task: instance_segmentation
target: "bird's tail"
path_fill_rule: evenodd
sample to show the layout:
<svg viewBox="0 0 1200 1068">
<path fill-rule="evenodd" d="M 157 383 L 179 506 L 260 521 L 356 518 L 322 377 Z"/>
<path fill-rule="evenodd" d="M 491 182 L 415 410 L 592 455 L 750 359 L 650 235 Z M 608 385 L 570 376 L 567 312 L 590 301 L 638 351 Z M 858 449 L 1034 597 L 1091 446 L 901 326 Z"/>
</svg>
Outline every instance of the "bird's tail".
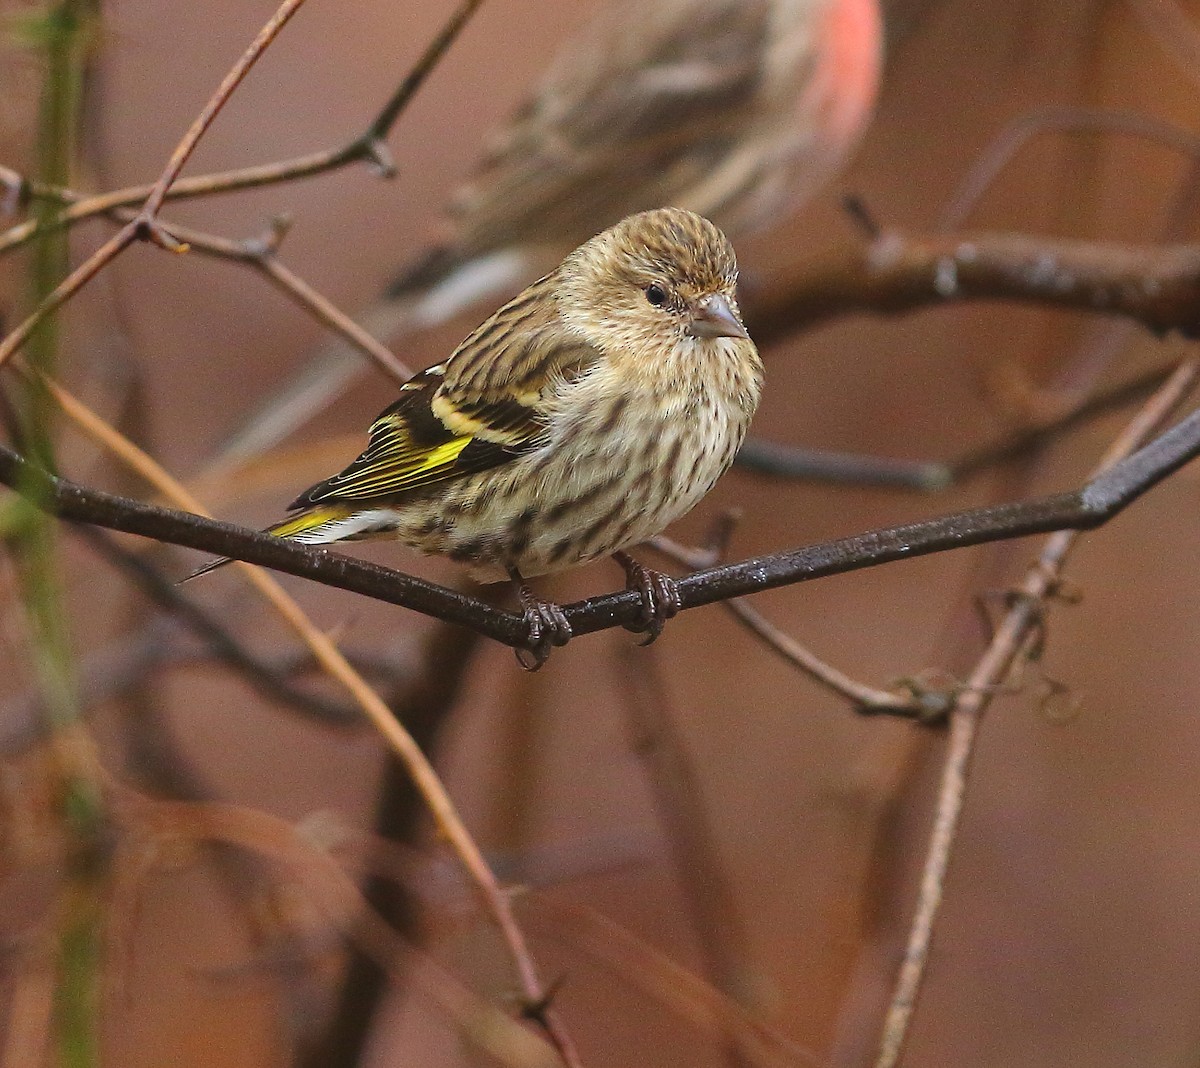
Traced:
<svg viewBox="0 0 1200 1068">
<path fill-rule="evenodd" d="M 263 532 L 282 538 L 319 544 L 337 539 L 321 536 L 321 528 L 337 524 L 348 517 L 350 509 L 329 506 L 306 510 L 265 528 Z M 189 573 L 176 584 L 181 585 L 221 568 L 233 562 L 232 558 L 219 557 Z"/>
</svg>

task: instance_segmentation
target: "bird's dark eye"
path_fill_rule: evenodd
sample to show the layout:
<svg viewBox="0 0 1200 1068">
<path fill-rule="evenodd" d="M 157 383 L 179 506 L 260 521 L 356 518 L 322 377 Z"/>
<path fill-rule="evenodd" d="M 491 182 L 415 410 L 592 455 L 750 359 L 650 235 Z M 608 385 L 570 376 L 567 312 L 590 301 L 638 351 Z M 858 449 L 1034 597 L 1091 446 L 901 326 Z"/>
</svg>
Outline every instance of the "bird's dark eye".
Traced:
<svg viewBox="0 0 1200 1068">
<path fill-rule="evenodd" d="M 667 294 L 664 288 L 657 284 L 651 284 L 645 288 L 645 294 L 648 301 L 655 307 L 662 307 L 667 301 Z"/>
</svg>

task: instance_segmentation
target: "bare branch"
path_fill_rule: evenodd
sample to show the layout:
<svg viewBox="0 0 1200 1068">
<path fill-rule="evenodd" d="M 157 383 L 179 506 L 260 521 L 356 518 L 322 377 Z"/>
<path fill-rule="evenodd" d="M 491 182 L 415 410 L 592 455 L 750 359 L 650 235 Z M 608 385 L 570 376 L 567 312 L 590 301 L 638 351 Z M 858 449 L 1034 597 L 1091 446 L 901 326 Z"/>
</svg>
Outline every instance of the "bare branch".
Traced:
<svg viewBox="0 0 1200 1068">
<path fill-rule="evenodd" d="M 877 689 L 858 682 L 820 658 L 772 624 L 743 598 L 732 598 L 721 603 L 723 607 L 768 647 L 788 663 L 824 687 L 848 701 L 862 714 L 893 714 L 904 718 L 933 719 L 947 712 L 944 696 L 933 693 L 918 692 L 913 686 L 896 692 Z M 724 516 L 713 537 L 711 549 L 690 549 L 661 534 L 651 543 L 656 550 L 694 571 L 710 567 L 723 559 L 738 516 L 731 511 Z"/>
<path fill-rule="evenodd" d="M 689 1026 L 718 1038 L 736 1034 L 758 1063 L 793 1067 L 826 1065 L 826 1060 L 772 1028 L 737 1002 L 619 924 L 590 907 L 558 902 L 551 897 L 539 900 L 537 913 L 530 911 L 529 922 L 541 929 L 545 937 L 558 941 L 616 975 L 624 983 L 643 994 L 648 1002 L 659 1004 L 686 1021 Z"/>
<path fill-rule="evenodd" d="M 327 725 L 342 727 L 356 727 L 365 725 L 360 712 L 351 706 L 330 700 L 297 687 L 271 663 L 245 648 L 219 621 L 198 605 L 142 558 L 119 545 L 113 538 L 94 528 L 80 527 L 95 552 L 123 571 L 143 594 L 199 637 L 223 663 L 266 699 L 292 709 Z"/>
<path fill-rule="evenodd" d="M 942 210 L 938 228 L 943 233 L 961 228 L 982 196 L 1021 147 L 1036 135 L 1044 133 L 1062 133 L 1076 135 L 1115 134 L 1156 143 L 1195 160 L 1200 158 L 1200 139 L 1192 131 L 1139 112 L 1072 106 L 1049 106 L 1033 109 L 1017 118 L 995 137 L 981 156 L 962 179 Z"/>
<path fill-rule="evenodd" d="M 722 864 L 712 822 L 698 778 L 675 723 L 681 718 L 672 707 L 656 651 L 626 647 L 622 651 L 623 665 L 617 674 L 624 686 L 626 715 L 633 748 L 644 764 L 653 794 L 659 822 L 669 845 L 677 879 L 684 894 L 693 929 L 710 982 L 735 1003 L 747 1008 L 753 1007 L 749 943 L 729 874 Z M 725 1059 L 730 1068 L 746 1068 L 755 1063 L 750 1051 L 733 1028 L 723 1040 Z"/>
<path fill-rule="evenodd" d="M 148 195 L 142 209 L 143 215 L 152 220 L 161 207 L 168 190 L 175 181 L 206 131 L 253 66 L 306 0 L 283 0 L 276 12 L 261 30 L 220 84 L 173 151 L 161 174 Z"/>
<path fill-rule="evenodd" d="M 1006 233 L 907 236 L 890 230 L 871 243 L 843 248 L 819 261 L 798 262 L 772 272 L 769 284 L 747 288 L 743 302 L 756 341 L 765 344 L 828 319 L 856 312 L 879 314 L 908 312 L 923 307 L 974 300 L 1012 301 L 1126 316 L 1159 333 L 1177 329 L 1189 337 L 1200 333 L 1200 245 L 1138 246 Z"/>
<path fill-rule="evenodd" d="M 395 864 L 386 864 L 390 852 L 393 856 L 399 844 L 412 846 L 420 838 L 424 802 L 403 765 L 393 757 L 386 762 L 375 806 L 374 830 L 367 847 L 368 876 L 362 884 L 362 895 L 371 910 L 409 941 L 420 936 L 420 910 L 408 880 L 396 879 Z M 445 624 L 429 628 L 423 637 L 418 669 L 402 691 L 388 700 L 423 752 L 431 755 L 457 703 L 480 639 L 476 633 Z M 321 1034 L 308 1046 L 298 1063 L 301 1068 L 333 1068 L 360 1064 L 385 997 L 389 978 L 395 983 L 401 978 L 399 962 L 392 961 L 386 966 L 354 945 L 336 997 L 336 1006 Z"/>
</svg>

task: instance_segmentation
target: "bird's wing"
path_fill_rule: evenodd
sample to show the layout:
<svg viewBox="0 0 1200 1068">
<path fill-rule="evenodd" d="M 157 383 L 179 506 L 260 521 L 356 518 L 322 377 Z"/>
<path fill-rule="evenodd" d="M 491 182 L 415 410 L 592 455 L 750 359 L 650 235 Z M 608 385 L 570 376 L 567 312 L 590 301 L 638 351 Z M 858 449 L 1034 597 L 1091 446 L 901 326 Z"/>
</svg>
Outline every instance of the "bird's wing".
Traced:
<svg viewBox="0 0 1200 1068">
<path fill-rule="evenodd" d="M 597 359 L 597 351 L 568 333 L 558 320 L 548 291 L 553 283 L 544 279 L 509 303 L 475 330 L 444 363 L 421 372 L 402 387 L 401 397 L 378 417 L 370 429 L 368 446 L 356 460 L 339 473 L 310 488 L 291 504 L 292 510 L 322 503 L 354 503 L 393 498 L 423 487 L 508 463 L 541 444 L 546 428 L 541 402 L 558 381 L 577 372 Z"/>
</svg>

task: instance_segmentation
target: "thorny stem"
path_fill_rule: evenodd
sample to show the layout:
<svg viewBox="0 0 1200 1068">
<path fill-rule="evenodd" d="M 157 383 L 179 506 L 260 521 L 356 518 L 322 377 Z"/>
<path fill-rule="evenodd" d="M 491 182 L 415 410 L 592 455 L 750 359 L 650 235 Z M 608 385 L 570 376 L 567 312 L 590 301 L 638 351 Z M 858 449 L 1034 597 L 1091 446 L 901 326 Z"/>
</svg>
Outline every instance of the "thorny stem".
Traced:
<svg viewBox="0 0 1200 1068">
<path fill-rule="evenodd" d="M 900 1058 L 923 979 L 961 814 L 979 726 L 996 690 L 1008 676 L 1042 618 L 1045 603 L 1061 585 L 1061 570 L 1078 536 L 1077 531 L 1060 531 L 1048 539 L 1039 557 L 1017 589 L 1011 606 L 951 710 L 949 739 L 930 840 L 904 958 L 884 1022 L 875 1068 L 894 1068 Z M 1130 456 L 1179 403 L 1196 378 L 1197 364 L 1190 362 L 1182 365 L 1107 450 L 1096 470 L 1094 482 L 1130 462 Z"/>
</svg>

